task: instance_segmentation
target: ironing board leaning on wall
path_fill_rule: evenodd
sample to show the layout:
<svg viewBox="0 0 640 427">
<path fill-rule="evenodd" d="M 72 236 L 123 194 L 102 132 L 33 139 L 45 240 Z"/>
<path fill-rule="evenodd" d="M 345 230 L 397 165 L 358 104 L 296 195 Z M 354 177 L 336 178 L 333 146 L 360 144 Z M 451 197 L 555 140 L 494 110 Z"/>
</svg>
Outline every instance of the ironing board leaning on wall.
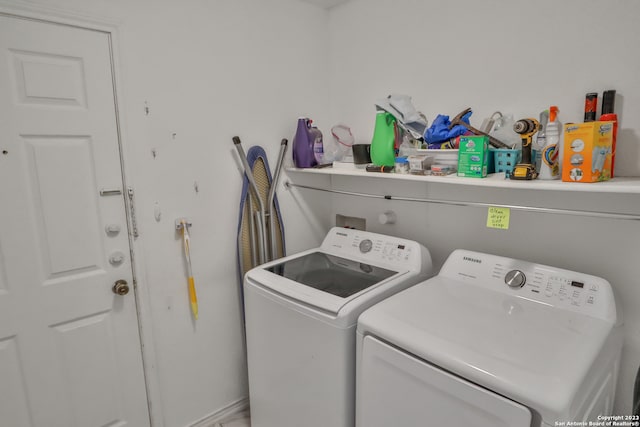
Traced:
<svg viewBox="0 0 640 427">
<path fill-rule="evenodd" d="M 245 170 L 240 203 L 237 241 L 238 269 L 240 283 L 247 271 L 256 266 L 274 259 L 284 257 L 286 253 L 285 248 L 284 228 L 281 214 L 275 193 L 287 146 L 287 139 L 282 139 L 280 151 L 273 178 L 271 174 L 266 154 L 263 148 L 259 146 L 252 146 L 245 156 L 239 137 L 233 137 L 234 143 Z"/>
</svg>

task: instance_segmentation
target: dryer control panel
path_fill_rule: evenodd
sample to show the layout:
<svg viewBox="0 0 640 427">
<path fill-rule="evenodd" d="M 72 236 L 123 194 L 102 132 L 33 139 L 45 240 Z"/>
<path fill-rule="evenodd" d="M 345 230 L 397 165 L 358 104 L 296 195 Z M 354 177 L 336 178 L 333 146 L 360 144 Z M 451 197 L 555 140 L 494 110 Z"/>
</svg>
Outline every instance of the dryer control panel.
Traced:
<svg viewBox="0 0 640 427">
<path fill-rule="evenodd" d="M 544 265 L 493 255 L 461 250 L 455 250 L 447 260 L 439 275 L 461 281 L 508 295 L 524 298 L 548 305 L 605 319 L 616 321 L 616 307 L 611 285 L 603 278 Z"/>
<path fill-rule="evenodd" d="M 335 254 L 342 257 L 377 265 L 393 265 L 396 270 L 420 270 L 424 268 L 425 260 L 429 264 L 428 268 L 431 268 L 431 258 L 427 249 L 415 241 L 358 230 L 334 227 L 327 235 L 321 246 L 322 250 Z"/>
<path fill-rule="evenodd" d="M 578 308 L 584 306 L 589 310 L 589 306 L 596 307 L 599 300 L 599 280 L 591 280 L 577 273 L 564 273 L 558 270 L 552 270 L 548 267 L 542 266 L 535 266 L 526 272 L 512 269 L 505 273 L 505 268 L 512 268 L 498 262 L 493 267 L 493 278 L 503 277 L 506 285 L 514 289 L 522 288 L 520 295 L 556 306 L 566 306 Z"/>
</svg>

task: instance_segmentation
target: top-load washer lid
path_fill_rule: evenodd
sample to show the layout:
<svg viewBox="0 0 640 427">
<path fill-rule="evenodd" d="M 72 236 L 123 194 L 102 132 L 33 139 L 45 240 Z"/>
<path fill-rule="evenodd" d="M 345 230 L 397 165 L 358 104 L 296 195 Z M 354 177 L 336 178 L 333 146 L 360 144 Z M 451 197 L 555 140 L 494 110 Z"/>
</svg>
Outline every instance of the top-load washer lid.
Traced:
<svg viewBox="0 0 640 427">
<path fill-rule="evenodd" d="M 344 258 L 321 252 L 314 252 L 288 260 L 266 267 L 266 270 L 315 289 L 343 298 L 349 297 L 392 276 L 398 272 L 365 263 Z"/>
<path fill-rule="evenodd" d="M 619 334 L 613 334 L 617 323 L 615 304 L 609 283 L 596 277 L 500 257 L 459 250 L 450 256 L 439 275 L 386 299 L 363 313 L 358 320 L 358 331 L 365 336 L 374 336 L 417 357 L 539 411 L 544 419 L 567 420 L 575 405 L 574 399 L 598 356 L 607 351 L 620 354 Z"/>
<path fill-rule="evenodd" d="M 364 308 L 385 297 L 424 278 L 428 277 L 432 266 L 430 254 L 425 247 L 414 241 L 357 230 L 333 227 L 329 232 L 320 247 L 289 256 L 252 269 L 245 275 L 245 286 L 256 286 L 305 307 L 315 309 L 331 316 L 343 316 L 346 323 L 354 324 L 357 316 Z"/>
</svg>

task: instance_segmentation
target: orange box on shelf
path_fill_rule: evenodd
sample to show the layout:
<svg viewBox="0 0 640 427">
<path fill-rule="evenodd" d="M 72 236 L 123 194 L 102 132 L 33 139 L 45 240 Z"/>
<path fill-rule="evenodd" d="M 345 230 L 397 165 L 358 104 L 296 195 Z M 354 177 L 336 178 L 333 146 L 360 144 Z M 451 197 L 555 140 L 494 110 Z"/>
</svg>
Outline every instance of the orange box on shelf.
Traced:
<svg viewBox="0 0 640 427">
<path fill-rule="evenodd" d="M 611 178 L 613 122 L 594 121 L 583 123 L 570 123 L 564 125 L 564 136 L 562 170 L 562 181 L 571 182 L 597 182 L 606 181 Z"/>
</svg>

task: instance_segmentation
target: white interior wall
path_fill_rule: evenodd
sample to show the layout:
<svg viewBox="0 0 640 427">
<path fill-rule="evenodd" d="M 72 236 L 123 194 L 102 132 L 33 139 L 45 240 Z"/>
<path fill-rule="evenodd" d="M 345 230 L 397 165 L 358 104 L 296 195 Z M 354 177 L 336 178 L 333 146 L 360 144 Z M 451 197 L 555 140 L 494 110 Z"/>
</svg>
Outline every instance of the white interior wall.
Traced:
<svg viewBox="0 0 640 427">
<path fill-rule="evenodd" d="M 149 366 L 154 420 L 156 426 L 179 427 L 191 425 L 248 396 L 236 263 L 236 234 L 242 178 L 231 137 L 239 134 L 246 152 L 252 144 L 265 147 L 273 169 L 282 137 L 292 139 L 298 115 L 307 115 L 322 123 L 328 110 L 327 77 L 327 11 L 293 0 L 190 0 L 186 1 L 68 0 L 36 0 L 11 3 L 51 11 L 54 15 L 67 14 L 116 23 L 118 35 L 116 49 L 121 122 L 129 183 L 136 189 L 136 207 L 140 236 L 136 242 L 139 286 L 147 314 L 143 318 Z M 289 251 L 317 244 L 328 226 L 309 216 L 308 202 L 290 197 L 290 193 L 282 191 L 280 197 Z M 192 321 L 188 300 L 181 238 L 175 231 L 174 220 L 186 216 L 192 221 L 191 253 L 200 311 L 199 321 Z M 310 204 L 315 213 L 324 206 Z M 155 220 L 156 209 L 162 214 L 159 220 Z"/>
<path fill-rule="evenodd" d="M 640 61 L 632 49 L 640 40 L 633 23 L 640 6 L 632 0 L 551 2 L 499 1 L 442 3 L 405 0 L 353 0 L 328 12 L 291 0 L 131 1 L 119 0 L 36 0 L 20 2 L 119 21 L 117 54 L 123 136 L 130 182 L 137 190 L 137 210 L 141 235 L 137 242 L 141 282 L 151 314 L 155 361 L 153 371 L 160 401 L 154 401 L 157 425 L 186 426 L 247 395 L 235 269 L 235 235 L 241 180 L 230 137 L 239 134 L 246 148 L 257 143 L 265 147 L 273 166 L 281 137 L 292 137 L 298 115 L 312 116 L 327 136 L 331 124 L 342 121 L 352 126 L 359 141 L 371 140 L 375 99 L 393 92 L 411 94 L 417 106 L 432 120 L 438 112 L 453 115 L 466 106 L 474 107 L 473 124 L 497 109 L 520 115 L 533 115 L 553 102 L 560 106 L 562 120 L 579 120 L 584 92 L 616 88 L 622 130 L 618 172 L 638 176 L 637 124 L 632 120 L 640 110 L 634 78 L 638 74 Z M 633 304 L 638 298 L 633 271 L 639 231 L 636 224 L 515 214 L 510 231 L 487 230 L 482 211 L 337 197 L 332 200 L 326 194 L 284 190 L 280 191 L 289 253 L 317 245 L 336 212 L 366 217 L 371 230 L 417 239 L 431 248 L 438 267 L 453 248 L 462 247 L 520 257 L 601 275 L 613 282 L 626 307 L 626 345 L 618 412 L 629 413 L 631 376 L 640 358 L 639 318 L 634 317 Z M 377 183 L 379 191 L 452 196 L 493 201 L 514 198 L 554 204 L 566 197 L 547 193 L 464 189 L 445 186 L 394 185 Z M 174 233 L 173 221 L 182 215 L 192 219 L 192 256 L 202 318 L 194 324 L 190 319 L 179 236 Z M 370 180 L 296 176 L 296 182 L 371 191 Z M 602 207 L 627 201 L 602 195 L 567 202 Z M 399 222 L 392 226 L 376 225 L 377 213 L 390 207 L 398 213 Z M 599 52 L 588 73 L 578 60 L 593 50 Z M 546 52 L 559 65 L 553 74 L 540 68 Z M 460 224 L 473 224 L 475 232 L 462 231 Z M 154 217 L 156 203 L 162 215 L 159 222 Z M 518 50 L 533 58 L 529 62 L 520 58 Z M 469 65 L 456 65 L 465 58 Z"/>
<path fill-rule="evenodd" d="M 330 120 L 350 124 L 359 142 L 371 142 L 376 100 L 394 92 L 411 95 L 417 108 L 424 112 L 431 122 L 438 113 L 453 116 L 466 107 L 473 107 L 472 124 L 477 125 L 495 110 L 511 113 L 517 118 L 534 116 L 553 103 L 559 106 L 561 121 L 581 121 L 585 93 L 615 88 L 619 94 L 616 106 L 620 121 L 616 174 L 640 176 L 639 132 L 640 96 L 637 80 L 640 70 L 640 58 L 635 54 L 640 37 L 635 20 L 640 14 L 640 3 L 628 0 L 614 0 L 607 2 L 574 0 L 559 2 L 544 0 L 434 2 L 413 0 L 354 0 L 330 10 Z M 640 318 L 636 308 L 640 298 L 636 269 L 640 226 L 637 222 L 518 212 L 512 211 L 510 230 L 486 229 L 486 209 L 442 206 L 335 195 L 333 213 L 365 217 L 369 230 L 418 240 L 432 250 L 437 269 L 454 248 L 465 248 L 534 261 L 604 277 L 612 283 L 625 315 L 625 342 L 615 414 L 630 414 L 634 375 L 640 362 Z M 318 177 L 318 185 L 343 190 L 422 197 L 637 213 L 640 207 L 636 196 L 546 191 L 502 190 L 441 184 L 420 184 L 369 178 L 325 177 Z M 390 208 L 397 213 L 398 223 L 384 226 L 377 223 L 377 215 Z M 317 192 L 300 190 L 310 198 Z"/>
<path fill-rule="evenodd" d="M 274 168 L 281 137 L 292 138 L 296 120 L 301 111 L 320 121 L 327 108 L 326 73 L 322 61 L 315 62 L 307 58 L 311 50 L 321 58 L 328 55 L 325 36 L 326 16 L 313 7 L 288 0 L 265 1 L 163 2 L 159 7 L 156 2 L 123 2 L 123 12 L 122 45 L 130 147 L 132 148 L 144 251 L 145 276 L 150 292 L 163 420 L 165 426 L 185 426 L 237 400 L 248 396 L 236 271 L 236 232 L 241 180 L 231 136 L 240 135 L 246 152 L 253 144 L 265 147 Z M 192 259 L 200 309 L 200 320 L 192 322 L 186 298 L 181 243 L 174 231 L 173 220 L 183 215 L 192 218 Z M 288 249 L 295 250 L 300 240 L 317 240 L 299 206 L 283 194 L 281 198 Z M 162 209 L 162 221 L 156 221 L 153 216 L 156 203 Z M 143 106 L 147 102 L 151 113 L 145 117 Z M 193 190 L 196 181 L 200 192 Z"/>
<path fill-rule="evenodd" d="M 557 2 L 550 0 L 533 1 L 527 0 L 503 1 L 496 0 L 443 2 L 411 0 L 353 0 L 330 10 L 331 121 L 345 121 L 351 126 L 357 138 L 365 142 L 371 140 L 375 111 L 374 102 L 392 93 L 412 95 L 415 106 L 425 114 L 430 122 L 439 114 L 454 116 L 468 106 L 474 108 L 471 123 L 477 126 L 496 110 L 513 114 L 516 119 L 534 116 L 551 105 L 559 105 L 561 122 L 582 121 L 585 93 L 614 89 L 618 92 L 616 108 L 620 124 L 616 170 L 620 176 L 639 176 L 640 170 L 640 124 L 636 119 L 640 114 L 640 95 L 636 78 L 640 72 L 640 60 L 635 52 L 640 39 L 636 19 L 640 14 L 640 4 L 632 0 L 612 0 L 607 2 L 572 0 Z"/>
</svg>

